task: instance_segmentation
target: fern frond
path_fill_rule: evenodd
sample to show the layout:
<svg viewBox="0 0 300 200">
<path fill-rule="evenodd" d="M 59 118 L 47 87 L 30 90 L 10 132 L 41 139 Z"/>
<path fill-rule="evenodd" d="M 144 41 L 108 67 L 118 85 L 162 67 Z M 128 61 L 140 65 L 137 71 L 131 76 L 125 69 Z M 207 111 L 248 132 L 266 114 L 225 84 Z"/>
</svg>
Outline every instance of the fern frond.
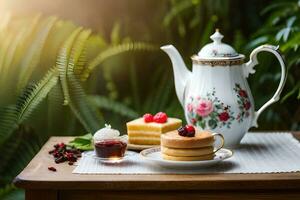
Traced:
<svg viewBox="0 0 300 200">
<path fill-rule="evenodd" d="M 13 70 L 18 70 L 18 74 L 20 70 L 20 68 L 28 50 L 33 41 L 35 37 L 35 33 L 40 23 L 41 19 L 41 14 L 37 14 L 33 17 L 34 18 L 27 23 L 25 23 L 22 27 L 23 30 L 24 28 L 24 33 L 15 53 L 15 59 L 13 64 L 13 66 L 14 64 L 16 69 Z"/>
<path fill-rule="evenodd" d="M 15 53 L 19 44 L 20 44 L 22 39 L 25 32 L 25 29 L 21 29 L 18 33 L 9 35 L 7 39 L 4 43 L 4 53 L 1 59 L 0 68 L 1 82 L 0 84 L 3 85 L 12 77 L 8 77 L 11 65 L 13 62 L 15 57 Z"/>
<path fill-rule="evenodd" d="M 5 173 L 2 172 L 1 174 L 5 174 L 4 178 L 3 176 L 4 181 L 9 181 L 13 179 L 16 175 L 16 173 L 20 172 L 30 161 L 39 150 L 41 146 L 42 145 L 38 143 L 38 138 L 36 137 L 32 134 L 24 134 L 19 145 L 14 154 L 9 161 L 9 162 L 6 168 L 4 169 Z"/>
<path fill-rule="evenodd" d="M 68 39 L 63 46 L 59 56 L 58 55 L 57 67 L 59 68 L 63 92 L 64 94 L 65 104 L 68 104 L 75 115 L 87 131 L 94 132 L 100 127 L 100 118 L 89 105 L 86 99 L 85 93 L 82 87 L 74 74 L 74 70 L 82 52 L 84 48 L 85 43 L 90 34 L 89 30 L 85 31 L 81 31 L 81 28 L 77 28 Z"/>
<path fill-rule="evenodd" d="M 86 56 L 86 43 L 91 33 L 91 30 L 83 30 L 78 36 L 76 39 L 76 41 L 73 46 L 69 60 L 68 67 L 68 71 L 72 73 L 74 72 L 75 75 L 80 75 L 80 74 L 83 69 L 84 65 L 86 61 L 85 54 Z"/>
<path fill-rule="evenodd" d="M 28 163 L 32 158 L 39 150 L 41 145 L 39 142 L 39 136 L 34 133 L 33 129 L 29 126 L 24 125 L 20 125 L 18 129 L 14 133 L 5 144 L 1 145 L 1 151 L 3 152 L 2 159 L 7 163 L 1 163 L 1 172 L 0 170 L 1 177 L 1 181 L 9 182 L 15 177 L 16 173 L 20 172 Z"/>
<path fill-rule="evenodd" d="M 101 127 L 100 123 L 104 120 L 101 120 L 101 116 L 98 115 L 95 109 L 93 109 L 87 100 L 86 97 L 85 93 L 79 81 L 73 74 L 69 74 L 68 76 L 68 80 L 70 84 L 70 91 L 71 101 L 70 105 L 71 109 L 75 115 L 84 126 L 87 131 L 93 133 Z"/>
<path fill-rule="evenodd" d="M 67 105 L 68 103 L 69 98 L 70 100 L 68 85 L 67 80 L 68 64 L 72 46 L 77 36 L 80 32 L 83 29 L 80 27 L 75 30 L 72 33 L 65 42 L 61 49 L 60 50 L 58 57 L 56 61 L 56 67 L 58 68 L 63 91 L 64 95 L 64 104 Z"/>
<path fill-rule="evenodd" d="M 7 167 L 9 163 L 8 162 L 12 157 L 16 151 L 16 150 L 19 146 L 22 140 L 22 132 L 15 133 L 17 132 L 15 131 L 13 131 L 13 132 L 10 136 L 0 147 L 0 152 L 2 152 L 1 160 L 0 165 L 0 174 L 4 173 L 5 168 Z"/>
<path fill-rule="evenodd" d="M 84 69 L 85 64 L 86 66 L 87 60 L 86 56 L 87 52 L 86 45 L 85 45 L 78 59 L 76 66 L 73 71 L 74 71 L 74 75 L 79 78 L 80 78 L 80 76 L 82 73 Z"/>
<path fill-rule="evenodd" d="M 140 115 L 138 113 L 126 105 L 116 101 L 114 101 L 104 96 L 93 95 L 89 95 L 91 96 L 88 96 L 88 100 L 96 107 L 101 109 L 105 109 L 109 111 L 111 111 L 117 114 L 130 118 L 136 118 Z"/>
<path fill-rule="evenodd" d="M 173 5 L 171 10 L 167 13 L 163 21 L 163 23 L 165 26 L 169 26 L 173 19 L 177 17 L 179 14 L 180 13 L 185 11 L 185 10 L 194 6 L 194 2 L 192 1 L 179 1 L 178 3 L 174 3 L 174 5 Z"/>
<path fill-rule="evenodd" d="M 49 92 L 57 82 L 58 78 L 58 71 L 51 69 L 46 75 L 39 83 L 35 85 L 31 85 L 30 87 L 26 88 L 23 94 L 19 96 L 17 101 L 16 106 L 9 106 L 0 109 L 1 116 L 0 114 L 0 145 L 4 143 L 24 120 L 28 118 L 29 116 L 47 95 Z"/>
<path fill-rule="evenodd" d="M 25 54 L 24 51 L 27 51 L 26 44 L 32 42 L 28 39 L 32 34 L 32 33 L 39 21 L 40 15 L 38 15 L 32 19 L 34 20 L 30 20 L 29 24 L 27 23 L 22 24 L 22 26 L 18 27 L 16 32 L 14 25 L 9 24 L 8 28 L 4 32 L 2 38 L 3 44 L 1 44 L 0 51 L 0 84 L 2 87 L 0 96 L 9 92 L 10 96 L 7 96 L 6 99 L 7 100 L 11 97 L 15 98 L 16 93 L 12 92 L 16 90 L 16 85 L 17 78 L 16 74 L 19 74 L 20 68 L 19 64 L 22 57 Z"/>
<path fill-rule="evenodd" d="M 51 89 L 56 85 L 58 78 L 58 73 L 55 69 L 51 69 L 39 83 L 35 85 L 33 85 L 25 89 L 24 93 L 20 96 L 17 102 L 17 106 L 19 113 L 18 119 L 18 123 L 22 123 L 34 110 L 40 103 L 41 101 L 45 99 Z"/>
<path fill-rule="evenodd" d="M 34 70 L 37 66 L 40 60 L 40 57 L 47 38 L 52 28 L 57 20 L 57 18 L 55 17 L 49 17 L 39 26 L 36 32 L 34 39 L 31 43 L 28 50 L 26 51 L 26 55 L 25 55 L 20 67 L 21 70 L 17 86 L 17 91 L 19 91 L 24 88 L 24 87 L 27 83 Z"/>
<path fill-rule="evenodd" d="M 76 39 L 72 48 L 70 57 L 67 70 L 67 75 L 69 86 L 69 93 L 71 98 L 70 101 L 70 105 L 71 109 L 80 121 L 89 132 L 94 132 L 100 128 L 100 118 L 94 110 L 86 99 L 85 93 L 79 81 L 75 76 L 74 71 L 77 67 L 78 62 L 84 50 L 86 42 L 92 31 L 89 30 L 85 30 L 80 32 Z"/>
<path fill-rule="evenodd" d="M 117 23 L 114 23 L 110 36 L 110 40 L 111 44 L 115 45 L 119 44 L 121 39 L 120 36 L 120 32 L 121 26 L 119 22 L 115 22 Z"/>
<path fill-rule="evenodd" d="M 10 137 L 13 132 L 18 126 L 17 122 L 18 118 L 18 111 L 14 104 L 13 106 L 8 106 L 0 108 L 0 146 Z"/>
<path fill-rule="evenodd" d="M 26 23 L 19 27 L 17 27 L 17 31 L 12 27 L 8 25 L 7 25 L 6 29 L 1 32 L 2 39 L 1 37 L 1 39 L 9 45 L 5 52 L 6 54 L 5 59 L 6 57 L 5 62 L 0 62 L 3 66 L 5 64 L 11 68 L 11 64 L 16 64 L 15 59 L 12 59 L 18 57 L 17 55 L 16 55 L 21 48 L 24 43 L 28 42 L 28 36 L 32 35 L 32 32 L 38 23 L 40 16 L 41 15 L 37 15 L 29 24 Z M 9 38 L 13 38 L 10 41 Z M 6 56 L 11 56 L 9 57 Z"/>
<path fill-rule="evenodd" d="M 10 197 L 14 191 L 16 191 L 17 188 L 12 184 L 8 184 L 4 186 L 5 187 L 0 188 L 0 199 L 5 200 L 12 199 L 14 199 Z"/>
<path fill-rule="evenodd" d="M 67 110 L 66 106 L 63 106 L 64 98 L 61 86 L 61 84 L 56 84 L 50 92 L 49 92 L 47 100 L 47 112 L 48 116 L 47 117 L 47 129 L 48 135 L 50 135 L 54 133 L 58 135 L 63 132 L 64 132 L 64 129 L 65 123 L 62 122 L 62 120 L 67 119 L 69 120 L 67 116 L 66 115 L 68 110 Z"/>
<path fill-rule="evenodd" d="M 6 39 L 2 42 L 0 44 L 1 45 L 0 52 L 0 72 L 1 74 L 2 72 L 4 67 L 5 57 L 7 53 L 11 42 L 14 36 L 12 35 L 7 35 Z M 0 73 L 1 78 L 2 76 Z"/>
<path fill-rule="evenodd" d="M 144 103 L 144 104 L 143 108 L 146 109 L 141 112 L 156 112 L 162 109 L 165 109 L 164 106 L 167 106 L 167 102 L 165 98 L 168 98 L 170 94 L 170 91 L 172 91 L 170 87 L 173 87 L 169 80 L 171 79 L 170 74 L 169 74 L 163 73 L 165 74 L 159 74 L 159 80 L 160 83 L 155 90 L 152 90 L 151 93 L 149 93 Z M 155 75 L 154 78 L 156 78 Z"/>
<path fill-rule="evenodd" d="M 92 70 L 103 62 L 107 59 L 113 56 L 130 51 L 134 51 L 141 50 L 141 51 L 146 50 L 144 51 L 151 50 L 155 50 L 156 48 L 154 45 L 146 43 L 140 42 L 131 43 L 133 42 L 129 43 L 126 43 L 110 47 L 103 51 L 91 61 L 88 65 L 84 70 L 81 76 L 81 80 L 84 81 L 88 78 Z"/>
<path fill-rule="evenodd" d="M 13 190 L 4 197 L 3 196 L 2 200 L 20 200 L 25 199 L 25 191 L 21 189 L 16 189 L 14 190 Z"/>
</svg>

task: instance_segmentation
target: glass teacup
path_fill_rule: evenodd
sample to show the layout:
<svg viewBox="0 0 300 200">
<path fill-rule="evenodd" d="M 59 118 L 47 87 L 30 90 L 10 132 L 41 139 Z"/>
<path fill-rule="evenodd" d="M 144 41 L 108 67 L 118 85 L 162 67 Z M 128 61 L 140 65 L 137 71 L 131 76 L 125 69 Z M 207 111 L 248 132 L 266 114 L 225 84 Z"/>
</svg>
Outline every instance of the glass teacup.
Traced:
<svg viewBox="0 0 300 200">
<path fill-rule="evenodd" d="M 126 149 L 127 149 L 128 137 L 127 135 L 123 135 L 118 137 L 105 139 L 95 140 L 94 139 L 95 154 L 100 160 L 104 162 L 115 163 L 122 161 L 125 155 Z"/>
</svg>

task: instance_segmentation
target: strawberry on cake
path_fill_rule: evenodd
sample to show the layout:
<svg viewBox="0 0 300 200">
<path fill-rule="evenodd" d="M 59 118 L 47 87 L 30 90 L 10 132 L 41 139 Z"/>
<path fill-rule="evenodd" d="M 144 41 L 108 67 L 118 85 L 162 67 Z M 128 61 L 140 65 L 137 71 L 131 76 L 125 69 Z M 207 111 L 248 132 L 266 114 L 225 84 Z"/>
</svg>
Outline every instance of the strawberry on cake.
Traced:
<svg viewBox="0 0 300 200">
<path fill-rule="evenodd" d="M 145 145 L 159 145 L 160 143 L 160 135 L 170 131 L 175 130 L 181 126 L 182 122 L 180 119 L 174 118 L 170 118 L 165 114 L 167 113 L 160 112 L 154 115 L 148 113 L 146 114 L 142 117 L 134 120 L 127 123 L 127 130 L 130 144 Z"/>
</svg>

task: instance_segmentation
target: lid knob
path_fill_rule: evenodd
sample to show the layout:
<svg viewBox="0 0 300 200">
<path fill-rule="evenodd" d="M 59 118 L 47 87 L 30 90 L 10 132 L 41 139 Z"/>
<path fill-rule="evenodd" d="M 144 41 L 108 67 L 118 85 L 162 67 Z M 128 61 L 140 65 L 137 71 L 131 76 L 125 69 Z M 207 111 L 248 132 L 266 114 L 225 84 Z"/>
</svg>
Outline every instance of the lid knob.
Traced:
<svg viewBox="0 0 300 200">
<path fill-rule="evenodd" d="M 209 59 L 213 60 L 229 59 L 231 59 L 235 57 L 238 57 L 239 55 L 231 46 L 221 41 L 224 36 L 220 33 L 218 29 L 216 29 L 215 33 L 212 35 L 210 37 L 213 42 L 210 43 L 205 45 L 198 53 L 198 59 L 209 60 Z"/>
<path fill-rule="evenodd" d="M 224 36 L 219 32 L 219 29 L 216 29 L 215 33 L 209 37 L 213 40 L 214 45 L 215 44 L 221 44 L 222 42 L 221 41 Z"/>
</svg>

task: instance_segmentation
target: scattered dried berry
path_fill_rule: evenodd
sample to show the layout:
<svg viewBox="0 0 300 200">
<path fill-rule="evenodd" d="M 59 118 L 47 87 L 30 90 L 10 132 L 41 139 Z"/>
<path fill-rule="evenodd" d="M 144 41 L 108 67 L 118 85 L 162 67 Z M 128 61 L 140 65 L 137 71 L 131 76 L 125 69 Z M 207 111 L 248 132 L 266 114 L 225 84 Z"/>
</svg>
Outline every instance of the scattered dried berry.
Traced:
<svg viewBox="0 0 300 200">
<path fill-rule="evenodd" d="M 70 162 L 72 161 L 68 162 L 69 165 L 73 165 L 74 163 L 75 162 Z"/>
<path fill-rule="evenodd" d="M 157 123 L 163 123 L 167 122 L 168 117 L 167 114 L 163 112 L 161 112 L 157 113 L 153 118 L 153 121 Z"/>
<path fill-rule="evenodd" d="M 55 159 L 55 163 L 57 163 L 58 164 L 63 162 L 67 160 L 62 156 L 59 157 Z"/>
<path fill-rule="evenodd" d="M 62 163 L 66 161 L 68 161 L 69 165 L 74 165 L 72 164 L 78 160 L 76 159 L 81 157 L 81 152 L 80 150 L 73 147 L 68 146 L 64 143 L 59 143 L 54 145 L 54 149 L 49 151 L 49 154 L 53 155 L 56 164 Z"/>
<path fill-rule="evenodd" d="M 148 113 L 147 113 L 143 115 L 144 120 L 146 123 L 153 122 L 153 115 Z"/>
<path fill-rule="evenodd" d="M 57 158 L 61 156 L 62 156 L 62 154 L 56 151 L 53 153 L 53 155 L 56 159 Z"/>
<path fill-rule="evenodd" d="M 81 154 L 80 152 L 80 154 L 76 154 L 77 159 L 78 158 L 82 157 Z"/>
<path fill-rule="evenodd" d="M 56 168 L 52 167 L 48 167 L 48 170 L 55 172 L 57 171 Z"/>
<path fill-rule="evenodd" d="M 67 146 L 63 143 L 60 143 L 59 146 L 61 148 L 65 148 Z"/>
<path fill-rule="evenodd" d="M 54 149 L 50 151 L 49 150 L 49 154 L 53 154 L 55 151 L 55 149 Z"/>
</svg>

